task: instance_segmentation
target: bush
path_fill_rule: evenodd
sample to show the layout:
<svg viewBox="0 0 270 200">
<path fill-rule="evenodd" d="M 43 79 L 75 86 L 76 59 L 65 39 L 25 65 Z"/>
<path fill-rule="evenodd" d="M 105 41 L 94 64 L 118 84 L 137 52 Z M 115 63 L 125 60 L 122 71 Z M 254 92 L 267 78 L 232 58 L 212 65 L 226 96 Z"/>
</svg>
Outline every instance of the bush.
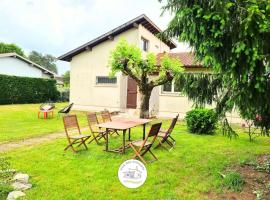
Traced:
<svg viewBox="0 0 270 200">
<path fill-rule="evenodd" d="M 69 98 L 70 92 L 69 88 L 67 88 L 59 90 L 60 94 L 59 99 L 61 102 L 69 102 Z"/>
<path fill-rule="evenodd" d="M 230 172 L 227 174 L 226 175 L 224 179 L 224 186 L 228 189 L 232 190 L 236 192 L 240 192 L 242 190 L 243 186 L 245 183 L 244 179 L 242 178 L 241 174 L 240 174 L 236 172 Z"/>
<path fill-rule="evenodd" d="M 189 132 L 197 134 L 213 134 L 216 128 L 217 122 L 217 117 L 213 109 L 194 109 L 190 111 L 188 111 L 186 117 L 187 125 Z"/>
<path fill-rule="evenodd" d="M 59 97 L 59 93 L 56 88 L 56 81 L 52 79 L 35 78 L 23 77 L 0 75 L 0 104 L 9 104 L 32 103 L 39 103 L 49 101 L 56 101 Z"/>
</svg>

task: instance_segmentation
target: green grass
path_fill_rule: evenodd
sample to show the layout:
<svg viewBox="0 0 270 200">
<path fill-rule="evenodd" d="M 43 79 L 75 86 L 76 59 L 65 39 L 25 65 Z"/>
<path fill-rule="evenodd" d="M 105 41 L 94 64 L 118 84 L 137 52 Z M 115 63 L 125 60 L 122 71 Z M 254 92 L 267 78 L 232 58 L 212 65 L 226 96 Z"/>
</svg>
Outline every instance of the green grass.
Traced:
<svg viewBox="0 0 270 200">
<path fill-rule="evenodd" d="M 243 185 L 244 187 L 245 182 L 240 173 L 236 172 L 230 172 L 226 174 L 224 180 L 224 186 L 227 188 L 236 192 L 238 192 L 242 191 Z"/>
<path fill-rule="evenodd" d="M 69 104 L 67 103 L 56 103 L 56 109 L 54 112 L 55 115 L 53 119 L 48 119 L 46 120 L 42 119 L 38 119 L 37 115 L 39 108 L 40 104 L 10 105 L 1 105 L 0 108 L 0 143 L 3 142 L 18 140 L 33 137 L 47 134 L 55 132 L 63 131 L 63 123 L 61 118 L 57 119 L 57 114 L 58 110 Z M 85 115 L 81 112 L 75 112 L 78 116 L 80 121 L 80 125 L 86 125 Z"/>
<path fill-rule="evenodd" d="M 259 138 L 254 142 L 250 143 L 246 135 L 240 134 L 239 139 L 231 141 L 227 138 L 219 135 L 209 136 L 195 135 L 187 133 L 186 126 L 182 123 L 178 124 L 173 133 L 173 135 L 177 142 L 176 148 L 169 152 L 161 148 L 154 151 L 159 160 L 151 164 L 147 165 L 148 177 L 145 184 L 141 187 L 137 189 L 128 189 L 121 185 L 117 176 L 118 168 L 122 162 L 132 157 L 133 153 L 130 148 L 125 155 L 121 155 L 104 152 L 104 145 L 89 144 L 89 151 L 81 151 L 75 155 L 69 151 L 64 154 L 63 150 L 67 142 L 65 139 L 60 139 L 37 146 L 29 147 L 21 149 L 11 152 L 3 156 L 9 156 L 13 168 L 31 175 L 30 181 L 33 185 L 32 189 L 26 192 L 27 194 L 26 199 L 41 200 L 56 200 L 63 199 L 67 200 L 88 199 L 150 199 L 148 200 L 165 199 L 169 200 L 176 199 L 208 199 L 206 193 L 210 191 L 218 192 L 222 192 L 223 188 L 223 181 L 219 173 L 226 169 L 239 164 L 245 160 L 252 160 L 256 154 L 270 153 L 270 143 L 269 138 Z M 140 126 L 132 131 L 132 138 L 141 137 L 142 131 Z M 121 137 L 115 137 L 110 141 L 113 146 L 119 145 L 121 141 Z M 168 126 L 168 121 L 163 121 L 165 126 Z"/>
</svg>

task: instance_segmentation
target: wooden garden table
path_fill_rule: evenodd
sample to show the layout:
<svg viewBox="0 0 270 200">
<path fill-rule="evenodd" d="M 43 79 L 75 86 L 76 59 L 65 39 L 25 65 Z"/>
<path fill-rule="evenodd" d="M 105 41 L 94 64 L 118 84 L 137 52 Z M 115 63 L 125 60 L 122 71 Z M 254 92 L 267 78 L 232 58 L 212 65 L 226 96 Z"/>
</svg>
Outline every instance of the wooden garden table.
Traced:
<svg viewBox="0 0 270 200">
<path fill-rule="evenodd" d="M 126 131 L 129 130 L 129 142 L 130 140 L 130 129 L 137 126 L 142 125 L 143 127 L 143 139 L 145 139 L 145 132 L 146 124 L 150 122 L 152 120 L 148 119 L 119 119 L 121 120 L 117 120 L 99 124 L 95 125 L 100 128 L 105 128 L 106 130 L 106 144 L 105 151 L 110 152 L 115 152 L 124 154 L 125 153 L 126 145 L 125 146 L 126 138 L 125 140 Z M 113 150 L 109 150 L 109 131 L 110 129 L 119 130 L 121 130 L 123 133 L 123 142 L 122 147 Z"/>
</svg>

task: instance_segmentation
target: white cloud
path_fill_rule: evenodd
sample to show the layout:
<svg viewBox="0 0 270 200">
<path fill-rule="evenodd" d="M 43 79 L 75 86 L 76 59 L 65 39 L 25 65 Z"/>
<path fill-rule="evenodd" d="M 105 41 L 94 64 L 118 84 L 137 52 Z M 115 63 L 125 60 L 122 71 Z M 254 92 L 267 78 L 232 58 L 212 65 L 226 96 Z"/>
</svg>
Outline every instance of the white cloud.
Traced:
<svg viewBox="0 0 270 200">
<path fill-rule="evenodd" d="M 163 29 L 166 27 L 170 19 L 170 15 L 166 15 L 160 18 L 161 10 L 161 4 L 156 0 L 67 0 L 0 0 L 0 41 L 16 43 L 27 51 L 34 50 L 58 56 L 110 30 L 143 13 L 144 13 L 158 25 Z M 69 68 L 62 65 L 59 68 L 60 74 Z"/>
</svg>

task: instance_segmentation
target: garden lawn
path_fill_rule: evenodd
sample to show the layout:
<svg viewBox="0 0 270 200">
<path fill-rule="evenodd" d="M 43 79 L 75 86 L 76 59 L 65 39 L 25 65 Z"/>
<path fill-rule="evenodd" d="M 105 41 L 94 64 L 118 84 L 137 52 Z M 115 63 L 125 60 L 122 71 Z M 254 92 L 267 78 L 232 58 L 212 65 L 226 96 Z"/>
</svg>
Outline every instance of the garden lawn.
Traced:
<svg viewBox="0 0 270 200">
<path fill-rule="evenodd" d="M 159 160 L 153 163 L 147 165 L 148 175 L 146 182 L 142 187 L 135 189 L 128 189 L 121 185 L 117 176 L 118 169 L 121 163 L 133 156 L 133 152 L 130 148 L 125 155 L 103 152 L 104 145 L 98 145 L 91 143 L 87 151 L 81 151 L 77 154 L 73 154 L 70 150 L 64 154 L 63 150 L 67 142 L 64 138 L 37 146 L 24 148 L 20 150 L 13 151 L 8 154 L 12 167 L 20 171 L 27 173 L 31 176 L 30 181 L 33 185 L 33 188 L 27 191 L 25 199 L 42 200 L 56 200 L 63 199 L 67 200 L 110 199 L 147 199 L 151 200 L 164 199 L 207 199 L 207 192 L 213 191 L 218 193 L 222 192 L 222 179 L 219 173 L 229 167 L 237 165 L 246 160 L 253 160 L 256 154 L 261 154 L 270 153 L 270 142 L 269 138 L 259 138 L 254 142 L 250 143 L 245 134 L 240 134 L 239 139 L 230 141 L 229 139 L 220 135 L 210 136 L 204 136 L 188 134 L 184 123 L 178 123 L 173 133 L 173 137 L 176 139 L 177 143 L 174 149 L 169 152 L 162 148 L 153 150 Z M 142 132 L 141 127 L 132 130 L 132 139 L 141 137 Z M 119 145 L 121 141 L 121 137 L 113 137 L 109 143 L 113 146 Z M 168 126 L 168 120 L 163 125 Z"/>
<path fill-rule="evenodd" d="M 54 118 L 46 119 L 38 119 L 38 112 L 40 104 L 29 104 L 7 105 L 0 105 L 0 143 L 5 142 L 23 139 L 39 136 L 55 132 L 60 132 L 64 131 L 63 127 L 63 123 L 61 118 L 57 118 L 57 112 L 62 108 L 68 105 L 68 103 L 57 103 L 56 108 L 54 112 Z M 80 120 L 82 126 L 86 124 L 85 114 L 82 112 L 72 112 L 77 114 Z M 44 115 L 41 113 L 41 118 Z"/>
</svg>

